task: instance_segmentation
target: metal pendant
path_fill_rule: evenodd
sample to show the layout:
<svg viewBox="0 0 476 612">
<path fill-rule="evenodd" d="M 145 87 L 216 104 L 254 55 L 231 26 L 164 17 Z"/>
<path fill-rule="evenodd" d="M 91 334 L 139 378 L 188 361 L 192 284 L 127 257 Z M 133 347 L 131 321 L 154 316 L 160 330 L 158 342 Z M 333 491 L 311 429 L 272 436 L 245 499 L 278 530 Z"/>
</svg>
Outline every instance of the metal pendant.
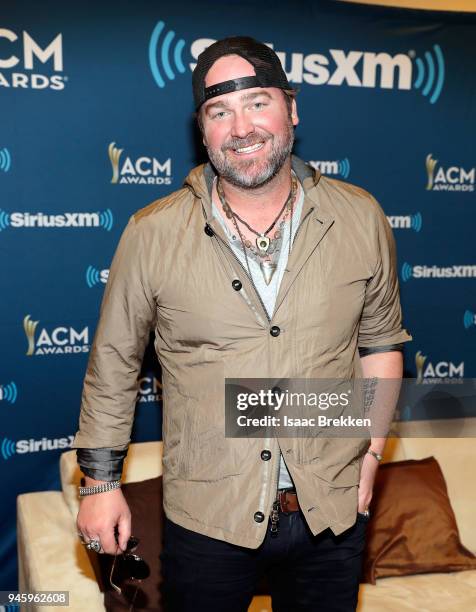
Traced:
<svg viewBox="0 0 476 612">
<path fill-rule="evenodd" d="M 258 249 L 262 252 L 266 253 L 268 250 L 270 244 L 270 240 L 269 237 L 263 235 L 256 238 L 256 245 Z"/>
<path fill-rule="evenodd" d="M 260 264 L 260 268 L 264 279 L 266 284 L 269 285 L 275 272 L 277 268 L 277 264 L 269 261 L 261 261 Z"/>
</svg>

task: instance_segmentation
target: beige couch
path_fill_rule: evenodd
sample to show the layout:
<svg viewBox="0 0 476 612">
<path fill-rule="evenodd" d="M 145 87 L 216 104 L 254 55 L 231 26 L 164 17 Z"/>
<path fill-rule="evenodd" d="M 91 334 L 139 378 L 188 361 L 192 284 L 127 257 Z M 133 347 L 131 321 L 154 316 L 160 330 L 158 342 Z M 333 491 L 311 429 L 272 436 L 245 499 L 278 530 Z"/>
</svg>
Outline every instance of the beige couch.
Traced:
<svg viewBox="0 0 476 612">
<path fill-rule="evenodd" d="M 94 573 L 84 549 L 76 536 L 75 519 L 78 509 L 77 488 L 80 477 L 76 464 L 75 451 L 69 451 L 60 456 L 62 491 L 37 492 L 20 495 L 17 502 L 19 579 L 19 591 L 68 590 L 70 594 L 70 611 L 104 612 L 103 598 L 94 577 Z M 469 571 L 386 578 L 378 579 L 376 585 L 361 584 L 358 612 L 403 612 L 407 611 L 430 612 L 476 612 L 476 571 Z M 435 456 L 443 470 L 463 544 L 476 553 L 476 531 L 474 523 L 476 516 L 476 446 L 473 438 L 427 438 L 388 439 L 385 455 L 385 461 Z M 125 467 L 124 482 L 130 482 L 155 477 L 161 473 L 161 442 L 131 444 Z M 253 612 L 270 612 L 270 597 L 255 597 L 249 610 Z M 37 612 L 56 612 L 58 608 L 40 607 Z"/>
</svg>

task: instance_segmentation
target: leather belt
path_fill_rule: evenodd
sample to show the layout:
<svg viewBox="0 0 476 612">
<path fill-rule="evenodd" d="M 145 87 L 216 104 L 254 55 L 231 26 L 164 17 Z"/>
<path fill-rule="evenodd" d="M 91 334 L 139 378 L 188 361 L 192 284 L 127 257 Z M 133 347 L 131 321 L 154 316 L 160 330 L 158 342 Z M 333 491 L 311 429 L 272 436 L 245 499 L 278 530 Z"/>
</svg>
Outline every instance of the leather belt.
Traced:
<svg viewBox="0 0 476 612">
<path fill-rule="evenodd" d="M 300 509 L 296 492 L 283 489 L 285 490 L 279 490 L 278 493 L 279 503 L 281 512 L 286 513 L 299 511 Z"/>
</svg>

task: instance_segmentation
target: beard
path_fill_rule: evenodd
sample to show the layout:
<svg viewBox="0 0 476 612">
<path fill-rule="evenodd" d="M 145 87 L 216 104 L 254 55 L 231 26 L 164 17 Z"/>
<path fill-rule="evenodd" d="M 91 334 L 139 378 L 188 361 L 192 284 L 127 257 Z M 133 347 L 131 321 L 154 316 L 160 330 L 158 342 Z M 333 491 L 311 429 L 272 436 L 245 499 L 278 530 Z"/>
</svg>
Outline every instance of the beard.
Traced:
<svg viewBox="0 0 476 612">
<path fill-rule="evenodd" d="M 267 132 L 255 133 L 244 139 L 233 138 L 218 149 L 207 148 L 209 158 L 220 177 L 239 188 L 252 189 L 264 185 L 277 175 L 292 151 L 294 140 L 294 126 L 289 118 L 283 133 L 275 137 Z M 231 161 L 227 155 L 228 150 L 247 147 L 262 142 L 266 143 L 271 140 L 271 154 L 265 159 L 245 159 L 241 160 L 235 157 Z"/>
</svg>

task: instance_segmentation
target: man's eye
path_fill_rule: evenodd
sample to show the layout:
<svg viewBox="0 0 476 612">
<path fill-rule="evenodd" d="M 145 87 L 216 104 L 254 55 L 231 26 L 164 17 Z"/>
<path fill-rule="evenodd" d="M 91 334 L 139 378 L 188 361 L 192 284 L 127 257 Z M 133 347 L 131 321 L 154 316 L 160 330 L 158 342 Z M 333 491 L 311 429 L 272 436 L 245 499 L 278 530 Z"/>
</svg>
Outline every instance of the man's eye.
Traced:
<svg viewBox="0 0 476 612">
<path fill-rule="evenodd" d="M 214 120 L 215 118 L 219 119 L 223 118 L 226 114 L 226 112 L 224 111 L 220 111 L 216 113 L 213 116 Z"/>
<path fill-rule="evenodd" d="M 255 110 L 260 110 L 266 106 L 267 105 L 263 102 L 256 102 L 253 104 L 253 108 L 257 109 Z"/>
</svg>

